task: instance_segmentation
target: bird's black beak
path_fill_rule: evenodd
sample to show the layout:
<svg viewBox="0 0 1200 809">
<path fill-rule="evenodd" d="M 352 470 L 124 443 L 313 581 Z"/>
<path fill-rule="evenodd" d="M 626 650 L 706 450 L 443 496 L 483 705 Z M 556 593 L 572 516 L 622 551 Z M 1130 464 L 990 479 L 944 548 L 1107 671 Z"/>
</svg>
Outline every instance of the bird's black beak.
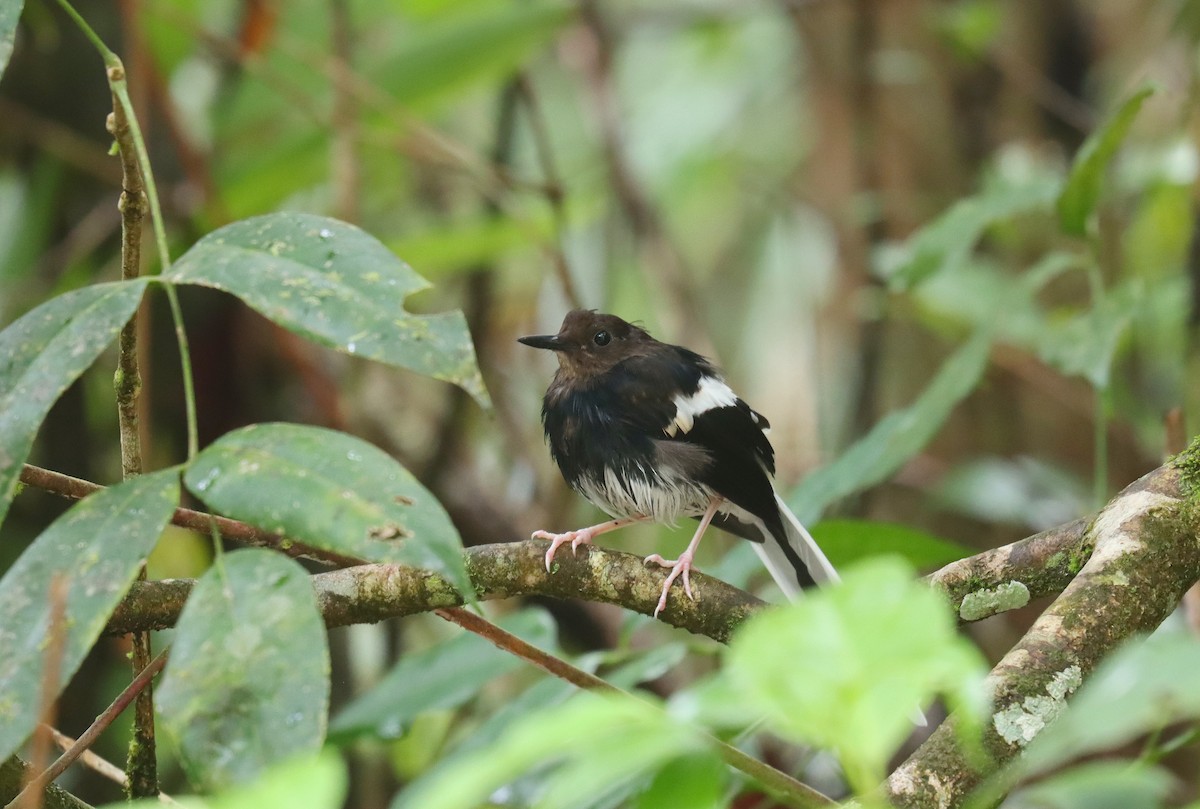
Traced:
<svg viewBox="0 0 1200 809">
<path fill-rule="evenodd" d="M 565 342 L 558 335 L 532 335 L 518 338 L 518 342 L 535 348 L 544 349 L 555 351 L 560 351 L 566 348 Z"/>
</svg>

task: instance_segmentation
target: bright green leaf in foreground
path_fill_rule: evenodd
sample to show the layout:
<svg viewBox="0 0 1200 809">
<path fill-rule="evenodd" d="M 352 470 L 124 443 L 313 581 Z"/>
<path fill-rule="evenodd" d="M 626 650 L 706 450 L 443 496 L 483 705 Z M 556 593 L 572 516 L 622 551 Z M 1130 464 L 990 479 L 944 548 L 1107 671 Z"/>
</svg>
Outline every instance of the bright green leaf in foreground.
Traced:
<svg viewBox="0 0 1200 809">
<path fill-rule="evenodd" d="M 970 713 L 986 666 L 977 649 L 957 634 L 955 617 L 940 596 L 915 580 L 912 569 L 892 557 L 865 562 L 846 571 L 841 586 L 824 589 L 798 602 L 754 616 L 734 637 L 727 656 L 732 684 L 765 717 L 769 727 L 787 738 L 836 751 L 852 786 L 861 795 L 882 781 L 889 757 L 912 729 L 911 719 L 916 709 L 940 693 Z"/>
<path fill-rule="evenodd" d="M 42 693 L 46 642 L 53 633 L 63 632 L 62 668 L 56 679 L 60 691 L 81 664 L 136 575 L 140 564 L 151 551 L 178 504 L 179 489 L 176 469 L 134 478 L 96 493 L 78 503 L 51 524 L 18 559 L 0 581 L 0 650 L 0 761 L 17 749 L 36 726 Z M 63 624 L 52 628 L 52 586 L 56 578 L 62 581 L 65 596 Z"/>
<path fill-rule="evenodd" d="M 441 573 L 462 593 L 473 593 L 463 564 L 460 537 L 442 506 L 403 466 L 377 447 L 345 433 L 314 427 L 278 423 L 254 425 L 229 433 L 204 449 L 191 464 L 184 482 L 193 493 L 218 512 L 311 545 L 371 561 L 402 563 Z"/>
<path fill-rule="evenodd" d="M 525 665 L 519 658 L 502 651 L 480 636 L 467 633 L 425 650 L 405 655 L 393 669 L 372 689 L 345 707 L 332 723 L 331 733 L 336 736 L 356 735 L 371 732 L 382 738 L 396 738 L 418 714 L 425 711 L 457 707 L 476 695 L 482 687 L 493 680 Z M 497 623 L 501 628 L 544 650 L 552 651 L 555 640 L 555 628 L 552 619 L 542 610 L 528 609 L 503 618 Z"/>
<path fill-rule="evenodd" d="M 198 581 L 177 623 L 172 654 L 156 696 L 165 729 L 174 740 L 192 784 L 206 791 L 252 781 L 273 765 L 297 755 L 317 752 L 323 743 L 328 709 L 330 666 L 325 631 L 308 574 L 298 563 L 276 552 L 251 548 L 228 553 Z"/>
<path fill-rule="evenodd" d="M 1144 102 L 1155 92 L 1154 87 L 1143 87 L 1122 103 L 1112 118 L 1089 136 L 1077 153 L 1066 184 L 1057 202 L 1060 223 L 1064 231 L 1072 235 L 1082 236 L 1086 234 L 1087 223 L 1099 200 L 1105 172 L 1109 163 L 1124 140 Z"/>
<path fill-rule="evenodd" d="M 582 692 L 565 704 L 527 715 L 512 726 L 494 745 L 461 757 L 451 766 L 440 768 L 403 791 L 392 804 L 392 809 L 475 809 L 494 791 L 535 767 L 558 765 L 547 778 L 545 791 L 536 805 L 548 808 L 574 806 L 582 796 L 600 796 L 631 777 L 655 771 L 676 758 L 705 751 L 705 737 L 651 705 L 625 696 Z"/>
<path fill-rule="evenodd" d="M 356 227 L 330 218 L 298 213 L 278 213 L 235 222 L 203 237 L 177 261 L 169 276 L 174 281 L 217 288 L 233 294 L 277 324 L 314 341 L 354 355 L 398 366 L 461 386 L 485 406 L 488 401 L 464 316 L 458 311 L 428 315 L 410 314 L 403 304 L 410 295 L 430 285 L 373 237 Z"/>
<path fill-rule="evenodd" d="M 335 752 L 326 750 L 314 757 L 302 757 L 289 760 L 265 770 L 260 778 L 251 783 L 232 787 L 206 798 L 187 797 L 176 799 L 187 809 L 318 809 L 339 809 L 343 807 L 347 790 L 347 773 L 345 764 Z M 111 804 L 100 809 L 161 809 L 163 803 L 155 798 L 140 801 Z"/>
<path fill-rule="evenodd" d="M 811 533 L 836 568 L 841 568 L 861 559 L 888 554 L 899 555 L 915 568 L 923 569 L 941 566 L 970 555 L 972 549 L 906 526 L 867 520 L 835 519 L 822 521 L 812 528 Z"/>
<path fill-rule="evenodd" d="M 138 306 L 147 282 L 139 280 L 89 286 L 54 298 L 32 310 L 0 332 L 0 522 L 4 518 L 14 493 L 21 469 L 41 424 L 53 404 L 114 339 Z"/>
</svg>

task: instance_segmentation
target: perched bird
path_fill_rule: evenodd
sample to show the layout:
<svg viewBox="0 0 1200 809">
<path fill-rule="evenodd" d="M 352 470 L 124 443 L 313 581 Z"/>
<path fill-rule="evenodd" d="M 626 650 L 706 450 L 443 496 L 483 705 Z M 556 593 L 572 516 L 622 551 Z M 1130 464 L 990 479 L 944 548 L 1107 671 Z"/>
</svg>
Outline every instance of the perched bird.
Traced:
<svg viewBox="0 0 1200 809">
<path fill-rule="evenodd" d="M 710 523 L 750 541 L 783 592 L 793 599 L 802 587 L 838 580 L 837 573 L 806 530 L 773 489 L 774 451 L 766 435 L 770 424 L 736 395 L 709 360 L 685 348 L 657 341 L 641 328 L 614 316 L 584 309 L 568 312 L 558 333 L 518 338 L 525 345 L 554 351 L 560 365 L 544 397 L 542 418 L 551 453 L 568 484 L 614 519 L 563 534 L 537 530 L 532 537 L 551 540 L 545 556 L 547 571 L 559 546 L 570 542 L 573 550 L 600 535 L 641 520 L 672 524 L 682 517 L 699 518 L 699 526 L 683 554 L 673 561 L 654 553 L 645 560 L 670 569 L 654 614 L 664 609 L 671 584 L 681 576 L 686 594 L 692 599 L 689 575 L 698 544 Z"/>
</svg>

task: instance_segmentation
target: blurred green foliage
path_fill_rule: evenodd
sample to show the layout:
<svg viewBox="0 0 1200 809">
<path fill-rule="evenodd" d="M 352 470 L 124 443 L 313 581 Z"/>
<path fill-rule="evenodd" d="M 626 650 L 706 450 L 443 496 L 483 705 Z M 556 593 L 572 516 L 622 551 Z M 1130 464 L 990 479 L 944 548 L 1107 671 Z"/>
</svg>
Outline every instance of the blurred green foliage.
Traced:
<svg viewBox="0 0 1200 809">
<path fill-rule="evenodd" d="M 209 506 L 339 552 L 420 564 L 462 582 L 458 545 L 514 539 L 592 518 L 556 479 L 536 426 L 549 360 L 513 346 L 515 335 L 551 330 L 571 305 L 608 309 L 720 360 L 734 386 L 771 420 L 783 493 L 841 564 L 855 563 L 844 586 L 752 621 L 725 653 L 636 615 L 503 604 L 481 608 L 504 628 L 644 699 L 587 696 L 476 639 L 420 617 L 325 635 L 296 564 L 250 550 L 216 557 L 176 631 L 160 709 L 176 743 L 159 748 L 167 790 L 217 789 L 201 806 L 425 806 L 716 807 L 753 802 L 758 787 L 719 759 L 710 732 L 833 793 L 870 800 L 918 705 L 941 693 L 963 708 L 963 734 L 972 737 L 982 657 L 896 555 L 922 570 L 1085 514 L 1200 429 L 1195 252 L 1196 2 L 1004 4 L 987 0 L 763 4 L 426 0 L 80 4 L 80 11 L 123 59 L 164 202 L 173 267 L 145 252 L 146 280 L 118 283 L 120 170 L 103 125 L 110 103 L 100 60 L 55 5 L 0 1 L 0 450 L 1 622 L 42 639 L 55 571 L 87 579 L 70 600 L 63 723 L 85 725 L 127 678 L 122 646 L 96 635 L 164 520 L 174 470 L 122 484 L 67 511 L 16 485 L 24 460 L 109 484 L 119 476 L 109 346 L 139 301 L 147 469 L 171 470 L 186 459 L 180 372 L 160 286 L 178 283 L 193 349 L 202 450 L 183 474 L 188 490 Z M 1080 688 L 1073 709 L 986 787 L 1016 807 L 1167 806 L 1196 796 L 1194 639 L 1178 633 L 1123 649 Z M 41 671 L 15 657 L 0 680 L 0 740 L 15 750 L 33 728 Z M 208 560 L 209 539 L 170 530 L 155 555 L 155 576 L 189 575 Z M 744 542 L 711 536 L 702 567 L 753 588 L 762 573 Z M 678 541 L 668 528 L 642 527 L 612 541 L 640 551 Z M 72 770 L 62 783 L 96 803 L 118 790 Z M 988 657 L 1022 625 L 977 634 Z M 1072 767 L 1138 741 L 1142 754 Z M 89 566 L 101 559 L 122 569 L 102 579 Z M 318 759 L 283 760 L 326 744 Z M 99 749 L 121 759 L 120 738 Z M 837 752 L 839 771 L 814 746 Z"/>
</svg>

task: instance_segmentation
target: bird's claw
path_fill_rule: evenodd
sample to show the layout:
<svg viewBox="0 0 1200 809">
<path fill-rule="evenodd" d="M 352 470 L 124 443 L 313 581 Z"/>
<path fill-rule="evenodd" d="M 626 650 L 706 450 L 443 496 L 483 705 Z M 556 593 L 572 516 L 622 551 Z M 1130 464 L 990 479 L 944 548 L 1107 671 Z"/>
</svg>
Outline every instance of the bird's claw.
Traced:
<svg viewBox="0 0 1200 809">
<path fill-rule="evenodd" d="M 692 564 L 692 557 L 686 553 L 675 560 L 666 560 L 660 554 L 655 554 L 645 557 L 644 564 L 656 564 L 665 568 L 671 568 L 663 587 L 662 592 L 653 614 L 656 619 L 665 607 L 669 591 L 676 578 L 682 577 L 684 589 L 689 599 L 696 601 L 690 586 L 690 572 Z"/>
<path fill-rule="evenodd" d="M 545 569 L 550 572 L 553 559 L 559 547 L 570 542 L 573 553 L 577 553 L 578 545 L 591 543 L 591 534 L 586 530 L 569 531 L 561 534 L 557 534 L 542 530 L 532 532 L 531 539 L 544 539 L 549 540 L 551 544 L 545 555 Z"/>
</svg>

